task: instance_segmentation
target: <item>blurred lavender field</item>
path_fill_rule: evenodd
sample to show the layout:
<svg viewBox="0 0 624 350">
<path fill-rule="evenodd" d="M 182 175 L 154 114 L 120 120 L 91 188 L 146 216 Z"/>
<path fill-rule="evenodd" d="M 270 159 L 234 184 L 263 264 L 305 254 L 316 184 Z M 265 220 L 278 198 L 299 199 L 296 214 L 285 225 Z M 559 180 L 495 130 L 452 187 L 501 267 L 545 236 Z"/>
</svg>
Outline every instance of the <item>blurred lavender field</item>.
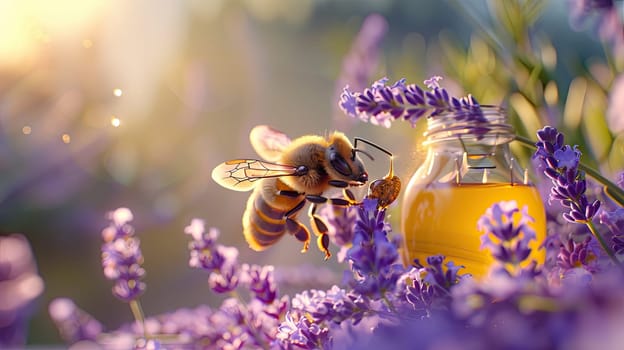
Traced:
<svg viewBox="0 0 624 350">
<path fill-rule="evenodd" d="M 509 9 L 488 1 L 407 1 L 256 0 L 168 1 L 0 1 L 0 168 L 0 233 L 19 241 L 29 240 L 43 286 L 34 282 L 33 302 L 20 309 L 20 313 L 31 316 L 27 344 L 58 344 L 62 341 L 48 314 L 48 302 L 57 297 L 68 297 L 111 329 L 133 319 L 128 307 L 114 298 L 103 275 L 100 260 L 101 231 L 107 224 L 106 213 L 118 207 L 131 207 L 145 262 L 147 290 L 141 300 L 147 314 L 158 314 L 181 307 L 220 303 L 208 289 L 206 274 L 188 268 L 188 238 L 182 233 L 192 218 L 200 217 L 221 230 L 220 242 L 240 248 L 239 262 L 275 265 L 278 271 L 297 274 L 298 265 L 313 265 L 319 279 L 299 282 L 295 289 L 282 288 L 282 295 L 308 288 L 327 289 L 340 281 L 342 271 L 334 259 L 323 263 L 323 254 L 313 249 L 301 255 L 299 242 L 288 237 L 263 253 L 252 252 L 243 240 L 240 221 L 247 195 L 228 191 L 211 182 L 211 168 L 227 159 L 256 156 L 248 142 L 249 129 L 258 124 L 269 124 L 294 137 L 308 133 L 323 134 L 334 129 L 372 140 L 395 152 L 397 175 L 407 179 L 424 157 L 415 137 L 422 131 L 407 124 L 387 129 L 358 123 L 338 110 L 338 96 L 346 84 L 360 91 L 382 76 L 419 82 L 434 74 L 445 76 L 444 86 L 458 96 L 470 92 L 485 104 L 506 104 L 518 133 L 535 140 L 535 132 L 545 124 L 557 125 L 568 143 L 580 145 L 585 161 L 613 180 L 624 167 L 624 120 L 622 106 L 624 59 L 620 2 L 611 13 L 589 13 L 584 1 L 509 2 L 528 5 L 506 22 L 501 20 Z M 370 176 L 377 179 L 386 173 L 386 162 L 369 163 Z M 529 152 L 519 147 L 524 167 L 529 165 Z M 389 209 L 391 223 L 398 222 L 396 207 Z M 0 312 L 0 330 L 7 323 Z"/>
</svg>

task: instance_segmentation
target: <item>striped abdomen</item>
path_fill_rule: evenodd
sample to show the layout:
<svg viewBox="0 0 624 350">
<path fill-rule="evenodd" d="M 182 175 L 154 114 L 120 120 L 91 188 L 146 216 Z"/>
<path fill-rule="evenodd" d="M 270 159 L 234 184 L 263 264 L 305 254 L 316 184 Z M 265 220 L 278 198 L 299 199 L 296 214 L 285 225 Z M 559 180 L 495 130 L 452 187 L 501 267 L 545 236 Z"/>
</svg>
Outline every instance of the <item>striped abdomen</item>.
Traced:
<svg viewBox="0 0 624 350">
<path fill-rule="evenodd" d="M 261 183 L 257 185 L 248 200 L 245 212 L 242 219 L 244 236 L 250 247 L 257 251 L 263 250 L 274 244 L 287 232 L 299 237 L 299 232 L 291 232 L 287 230 L 286 219 L 285 214 L 290 210 L 298 205 L 305 198 L 302 196 L 296 197 L 276 196 L 275 193 L 280 190 L 289 190 L 291 189 L 278 179 L 263 179 Z M 294 219 L 297 213 L 289 216 Z"/>
</svg>

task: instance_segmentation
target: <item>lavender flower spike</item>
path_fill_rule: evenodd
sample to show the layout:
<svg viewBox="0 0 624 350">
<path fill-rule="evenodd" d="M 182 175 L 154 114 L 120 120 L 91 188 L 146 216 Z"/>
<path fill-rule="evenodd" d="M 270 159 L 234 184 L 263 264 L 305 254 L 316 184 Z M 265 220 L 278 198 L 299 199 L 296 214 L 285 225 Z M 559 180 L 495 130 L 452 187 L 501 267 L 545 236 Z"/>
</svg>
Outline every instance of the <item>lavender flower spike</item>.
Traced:
<svg viewBox="0 0 624 350">
<path fill-rule="evenodd" d="M 103 329 L 102 324 L 90 315 L 76 306 L 72 300 L 67 298 L 55 298 L 49 305 L 49 314 L 56 325 L 62 338 L 69 344 L 73 344 L 79 341 L 83 341 L 88 340 L 95 341 L 98 336 L 102 333 Z"/>
<path fill-rule="evenodd" d="M 578 282 L 578 280 L 589 282 L 591 279 L 591 275 L 598 271 L 598 256 L 597 252 L 593 251 L 591 243 L 593 236 L 587 236 L 585 240 L 579 242 L 569 239 L 566 244 L 562 244 L 557 258 L 557 265 L 562 281 L 570 280 L 574 282 Z"/>
<path fill-rule="evenodd" d="M 487 209 L 485 214 L 478 220 L 478 229 L 485 232 L 481 237 L 481 249 L 485 248 L 489 249 L 495 259 L 504 264 L 511 264 L 516 266 L 529 257 L 531 250 L 529 247 L 529 242 L 536 239 L 536 233 L 527 225 L 534 220 L 528 214 L 528 209 L 526 205 L 520 212 L 516 201 L 500 201 Z M 518 220 L 514 220 L 518 213 L 520 216 Z"/>
<path fill-rule="evenodd" d="M 126 208 L 120 208 L 108 214 L 112 223 L 102 231 L 102 235 L 104 242 L 101 249 L 102 253 L 102 265 L 105 277 L 115 283 L 112 290 L 114 296 L 123 301 L 128 302 L 134 300 L 144 292 L 146 285 L 141 281 L 146 271 L 142 268 L 143 258 L 140 248 L 140 244 L 139 239 L 134 236 L 134 228 L 127 223 L 133 219 L 131 211 Z"/>
<path fill-rule="evenodd" d="M 449 112 L 455 113 L 458 120 L 480 123 L 485 121 L 483 113 L 477 100 L 470 95 L 461 98 L 451 97 L 447 90 L 440 87 L 439 81 L 443 78 L 439 76 L 434 76 L 423 82 L 429 90 L 425 90 L 414 84 L 406 84 L 403 78 L 388 87 L 386 77 L 373 83 L 370 88 L 367 88 L 360 92 L 351 92 L 347 86 L 340 97 L 339 106 L 348 116 L 378 125 L 389 127 L 392 121 L 398 119 L 403 119 L 408 121 L 413 125 L 423 117 L 434 117 Z"/>
<path fill-rule="evenodd" d="M 620 256 L 624 255 L 624 208 L 618 208 L 613 211 L 607 212 L 608 211 L 603 211 L 598 215 L 600 222 L 608 228 L 611 232 L 611 245 L 616 255 Z"/>
<path fill-rule="evenodd" d="M 357 218 L 357 208 L 352 206 L 350 207 L 339 207 L 332 205 L 324 205 L 319 212 L 320 216 L 326 219 L 329 231 L 328 234 L 333 245 L 338 246 L 341 248 L 337 255 L 338 262 L 343 262 L 346 258 L 346 254 L 353 240 L 355 223 Z"/>
<path fill-rule="evenodd" d="M 427 266 L 424 266 L 417 260 L 414 268 L 405 275 L 409 282 L 405 287 L 405 298 L 412 306 L 416 312 L 421 312 L 423 316 L 431 316 L 432 311 L 436 310 L 447 309 L 451 302 L 451 296 L 450 292 L 452 287 L 460 282 L 463 276 L 460 276 L 458 272 L 463 266 L 455 265 L 452 261 L 448 261 L 445 265 L 447 269 L 444 269 L 443 264 L 445 257 L 441 255 L 433 255 L 426 258 Z"/>
<path fill-rule="evenodd" d="M 329 330 L 314 323 L 311 320 L 304 316 L 299 317 L 298 319 L 294 318 L 292 314 L 288 313 L 285 318 L 285 321 L 278 327 L 277 339 L 281 341 L 285 348 L 290 348 L 286 346 L 291 344 L 303 349 L 326 349 L 331 348 L 331 339 L 329 336 Z"/>
<path fill-rule="evenodd" d="M 217 239 L 221 232 L 215 228 L 210 228 L 206 233 L 204 221 L 200 219 L 193 219 L 190 224 L 185 229 L 185 233 L 190 235 L 193 239 L 188 246 L 190 253 L 189 265 L 194 268 L 199 268 L 211 272 L 209 279 L 209 284 L 212 290 L 218 293 L 224 293 L 232 291 L 238 286 L 240 277 L 240 267 L 238 263 L 238 250 L 234 247 L 227 247 L 217 243 Z"/>
<path fill-rule="evenodd" d="M 189 262 L 189 266 L 193 268 L 201 268 L 209 271 L 218 270 L 222 267 L 225 261 L 224 255 L 220 253 L 216 242 L 220 233 L 216 228 L 211 228 L 205 233 L 205 224 L 203 220 L 199 219 L 193 219 L 189 225 L 185 229 L 185 233 L 190 235 L 193 239 L 189 244 L 190 257 Z"/>
<path fill-rule="evenodd" d="M 244 278 L 243 282 L 248 285 L 250 290 L 256 298 L 265 304 L 271 304 L 278 297 L 278 290 L 274 275 L 274 267 L 270 265 L 266 266 L 252 265 L 244 264 L 242 268 Z"/>
<path fill-rule="evenodd" d="M 355 223 L 353 245 L 347 252 L 347 258 L 350 262 L 354 277 L 351 283 L 356 292 L 376 298 L 383 296 L 388 291 L 394 290 L 397 282 L 404 269 L 399 262 L 397 243 L 388 239 L 389 226 L 385 223 L 385 210 L 377 208 L 377 200 L 365 199 L 358 209 L 358 219 Z"/>
<path fill-rule="evenodd" d="M 585 174 L 578 169 L 581 153 L 576 147 L 572 147 L 563 144 L 563 135 L 554 128 L 547 126 L 537 132 L 538 142 L 536 143 L 537 149 L 533 157 L 540 160 L 543 172 L 552 181 L 553 185 L 550 195 L 550 201 L 556 200 L 560 201 L 561 205 L 570 210 L 562 215 L 569 222 L 585 223 L 589 222 L 597 212 L 600 206 L 600 202 L 596 200 L 590 203 L 585 195 L 586 187 Z"/>
<path fill-rule="evenodd" d="M 0 348 L 14 348 L 21 347 L 26 343 L 28 323 L 34 301 L 44 291 L 44 281 L 38 274 L 36 263 L 28 239 L 20 234 L 13 234 L 6 236 L 0 235 Z"/>
</svg>

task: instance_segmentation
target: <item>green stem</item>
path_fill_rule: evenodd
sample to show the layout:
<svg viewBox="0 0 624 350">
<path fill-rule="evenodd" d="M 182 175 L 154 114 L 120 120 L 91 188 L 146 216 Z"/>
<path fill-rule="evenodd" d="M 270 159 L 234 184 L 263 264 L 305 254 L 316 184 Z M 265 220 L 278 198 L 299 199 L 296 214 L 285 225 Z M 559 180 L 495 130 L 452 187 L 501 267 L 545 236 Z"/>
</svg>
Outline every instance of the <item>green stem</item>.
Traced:
<svg viewBox="0 0 624 350">
<path fill-rule="evenodd" d="M 624 207 L 624 191 L 620 187 L 613 183 L 602 175 L 592 168 L 587 166 L 581 162 L 579 164 L 579 169 L 583 170 L 587 174 L 602 184 L 605 192 L 609 197 L 621 206 Z"/>
<path fill-rule="evenodd" d="M 602 185 L 605 192 L 612 200 L 624 208 L 624 192 L 621 188 L 592 168 L 588 166 L 582 162 L 579 162 L 578 168 L 593 178 Z M 526 146 L 536 149 L 535 142 L 529 139 L 522 136 L 516 136 L 515 140 Z"/>
<path fill-rule="evenodd" d="M 143 311 L 140 303 L 137 298 L 128 302 L 134 317 L 137 323 L 139 323 L 143 332 L 143 336 L 146 340 L 147 338 L 147 333 L 145 327 L 145 320 Z"/>
<path fill-rule="evenodd" d="M 599 233 L 596 229 L 595 225 L 594 225 L 592 220 L 591 219 L 586 222 L 586 225 L 589 229 L 592 234 L 598 241 L 603 249 L 607 254 L 611 260 L 615 263 L 615 265 L 621 268 L 622 268 L 622 265 L 604 239 Z"/>
</svg>

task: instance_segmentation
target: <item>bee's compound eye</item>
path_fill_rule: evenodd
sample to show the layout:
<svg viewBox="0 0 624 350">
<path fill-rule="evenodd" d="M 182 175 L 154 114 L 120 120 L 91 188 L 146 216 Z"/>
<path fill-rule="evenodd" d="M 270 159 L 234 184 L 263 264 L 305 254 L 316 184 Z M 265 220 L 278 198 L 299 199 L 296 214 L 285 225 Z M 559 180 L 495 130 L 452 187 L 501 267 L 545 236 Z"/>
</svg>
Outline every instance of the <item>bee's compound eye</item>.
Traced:
<svg viewBox="0 0 624 350">
<path fill-rule="evenodd" d="M 357 179 L 358 182 L 360 182 L 364 183 L 368 181 L 368 176 L 367 172 L 363 172 Z"/>
<path fill-rule="evenodd" d="M 334 152 L 330 153 L 330 165 L 339 173 L 344 176 L 350 176 L 352 173 L 352 171 L 348 164 L 343 157 L 336 153 L 337 152 Z"/>
</svg>

